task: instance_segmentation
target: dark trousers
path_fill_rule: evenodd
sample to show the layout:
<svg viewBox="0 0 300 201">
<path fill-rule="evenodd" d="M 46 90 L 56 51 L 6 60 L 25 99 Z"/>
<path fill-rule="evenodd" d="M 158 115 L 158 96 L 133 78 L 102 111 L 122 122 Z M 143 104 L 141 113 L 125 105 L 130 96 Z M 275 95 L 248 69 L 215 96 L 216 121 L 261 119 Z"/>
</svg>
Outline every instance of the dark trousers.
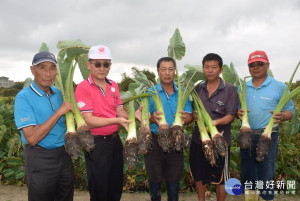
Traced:
<svg viewBox="0 0 300 201">
<path fill-rule="evenodd" d="M 38 146 L 32 146 L 26 145 L 24 151 L 25 177 L 25 181 L 27 185 L 28 189 L 28 201 L 73 201 L 74 189 L 74 178 L 73 167 L 71 159 L 69 155 L 65 151 L 64 146 L 59 148 L 49 150 Z"/>
<path fill-rule="evenodd" d="M 118 134 L 113 137 L 113 136 L 105 138 L 100 136 L 95 138 L 95 149 L 89 154 L 85 154 L 88 179 L 88 183 L 90 196 L 90 201 L 118 201 L 121 199 L 123 183 L 123 146 Z"/>
<path fill-rule="evenodd" d="M 152 150 L 144 157 L 146 169 L 148 176 L 150 182 L 160 182 L 164 179 L 168 182 L 179 182 L 181 179 L 183 175 L 184 163 L 183 156 L 183 152 L 178 152 L 174 151 L 171 147 L 170 152 L 163 152 L 161 148 L 159 147 L 158 142 L 158 138 L 156 134 L 152 134 L 152 144 L 153 142 Z"/>
</svg>

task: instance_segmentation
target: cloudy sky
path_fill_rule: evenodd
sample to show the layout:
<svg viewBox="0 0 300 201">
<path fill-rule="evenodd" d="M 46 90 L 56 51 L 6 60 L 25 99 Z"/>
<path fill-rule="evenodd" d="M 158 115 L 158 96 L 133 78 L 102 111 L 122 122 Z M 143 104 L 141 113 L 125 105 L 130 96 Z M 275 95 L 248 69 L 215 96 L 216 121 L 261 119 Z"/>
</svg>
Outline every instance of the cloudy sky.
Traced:
<svg viewBox="0 0 300 201">
<path fill-rule="evenodd" d="M 111 49 L 113 56 L 113 64 L 109 76 L 113 80 L 120 81 L 122 72 L 131 73 L 131 67 L 135 66 L 141 69 L 146 68 L 156 71 L 155 65 L 158 59 L 163 56 L 167 56 L 167 48 L 169 44 L 169 40 L 177 27 L 179 29 L 186 47 L 186 56 L 178 63 L 179 69 L 183 73 L 185 64 L 200 65 L 203 57 L 208 53 L 213 52 L 218 54 L 222 57 L 225 64 L 232 62 L 241 77 L 248 75 L 247 61 L 249 53 L 255 50 L 266 50 L 271 63 L 270 67 L 276 79 L 284 82 L 288 80 L 300 59 L 300 0 L 294 0 L 217 0 L 204 1 L 196 0 L 92 0 L 53 0 L 49 1 L 39 0 L 0 0 L 0 76 L 5 76 L 14 81 L 24 81 L 26 77 L 32 77 L 29 68 L 33 56 L 39 49 L 42 42 L 47 43 L 51 51 L 56 54 L 58 53 L 56 46 L 59 40 L 74 40 L 79 39 L 91 46 L 101 44 L 107 45 Z M 300 69 L 294 79 L 300 80 Z M 76 82 L 82 81 L 77 71 Z"/>
</svg>

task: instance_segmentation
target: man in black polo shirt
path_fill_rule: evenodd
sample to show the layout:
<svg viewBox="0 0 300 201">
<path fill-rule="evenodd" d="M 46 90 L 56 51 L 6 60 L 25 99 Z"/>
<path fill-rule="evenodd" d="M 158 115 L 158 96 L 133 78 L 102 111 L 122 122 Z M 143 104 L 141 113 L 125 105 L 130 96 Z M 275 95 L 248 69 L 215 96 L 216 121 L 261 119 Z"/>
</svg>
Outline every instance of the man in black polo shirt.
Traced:
<svg viewBox="0 0 300 201">
<path fill-rule="evenodd" d="M 203 72 L 207 80 L 196 88 L 196 90 L 204 105 L 207 111 L 213 120 L 214 126 L 217 126 L 218 131 L 223 133 L 228 145 L 230 145 L 230 141 L 231 123 L 234 119 L 238 109 L 238 96 L 235 87 L 227 83 L 219 77 L 223 70 L 222 66 L 223 64 L 222 59 L 219 55 L 212 53 L 205 55 L 202 62 L 203 66 Z M 193 132 L 192 141 L 190 151 L 190 163 L 191 171 L 195 181 L 199 201 L 205 201 L 205 196 L 206 184 L 211 183 L 216 185 L 217 200 L 221 201 L 225 200 L 226 194 L 224 186 L 224 182 L 229 175 L 228 171 L 229 159 L 229 146 L 226 156 L 224 157 L 219 156 L 217 160 L 216 165 L 212 166 L 209 163 L 205 158 L 202 150 L 202 146 L 198 127 L 196 126 Z"/>
</svg>

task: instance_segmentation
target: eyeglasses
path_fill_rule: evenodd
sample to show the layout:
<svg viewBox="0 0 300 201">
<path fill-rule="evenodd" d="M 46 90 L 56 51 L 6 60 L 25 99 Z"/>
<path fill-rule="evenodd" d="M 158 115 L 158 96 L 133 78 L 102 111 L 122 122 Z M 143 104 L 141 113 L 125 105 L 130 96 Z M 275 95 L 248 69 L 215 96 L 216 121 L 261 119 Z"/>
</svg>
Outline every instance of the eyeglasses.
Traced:
<svg viewBox="0 0 300 201">
<path fill-rule="evenodd" d="M 267 63 L 261 62 L 252 62 L 254 63 L 250 63 L 249 66 L 248 64 L 249 68 L 252 68 L 256 66 L 258 67 L 262 67 Z"/>
<path fill-rule="evenodd" d="M 100 68 L 102 66 L 105 68 L 109 68 L 111 65 L 111 63 L 109 62 L 100 63 L 102 62 L 96 62 L 94 63 L 90 62 L 90 63 L 95 65 L 96 68 Z"/>
</svg>

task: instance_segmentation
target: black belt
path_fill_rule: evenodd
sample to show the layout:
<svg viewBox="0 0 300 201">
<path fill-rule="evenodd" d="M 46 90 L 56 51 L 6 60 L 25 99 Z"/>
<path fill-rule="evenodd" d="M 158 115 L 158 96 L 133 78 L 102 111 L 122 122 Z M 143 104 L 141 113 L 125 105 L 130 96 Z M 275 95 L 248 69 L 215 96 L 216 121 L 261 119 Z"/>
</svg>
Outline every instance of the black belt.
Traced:
<svg viewBox="0 0 300 201">
<path fill-rule="evenodd" d="M 265 128 L 261 128 L 263 129 L 254 129 L 253 131 L 254 135 L 255 133 L 260 134 L 264 132 Z M 272 130 L 272 132 L 278 132 L 279 131 L 278 127 L 273 127 Z"/>
<path fill-rule="evenodd" d="M 28 144 L 26 144 L 25 147 L 33 149 L 46 149 L 42 147 L 43 146 L 37 145 L 32 146 Z"/>
<path fill-rule="evenodd" d="M 112 133 L 113 134 L 102 136 L 104 135 L 94 135 L 94 138 L 97 139 L 112 139 L 117 137 L 118 136 L 118 132 L 116 132 Z"/>
</svg>

